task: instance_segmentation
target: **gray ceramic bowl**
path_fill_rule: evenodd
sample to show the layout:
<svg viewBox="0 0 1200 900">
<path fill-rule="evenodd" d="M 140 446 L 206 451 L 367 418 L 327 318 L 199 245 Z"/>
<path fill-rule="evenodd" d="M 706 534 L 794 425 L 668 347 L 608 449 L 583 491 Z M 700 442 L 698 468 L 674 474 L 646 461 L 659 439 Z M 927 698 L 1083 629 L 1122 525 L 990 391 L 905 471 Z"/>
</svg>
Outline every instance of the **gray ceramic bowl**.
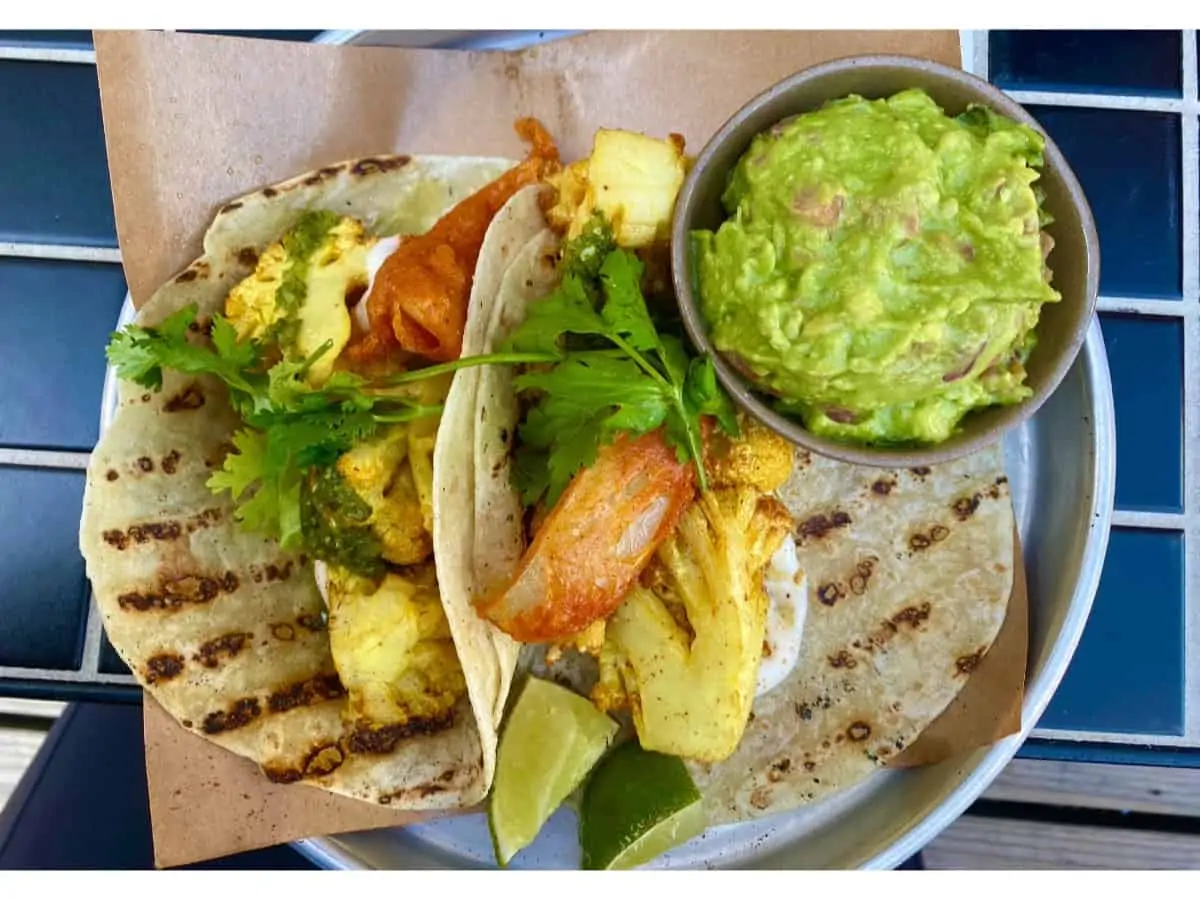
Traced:
<svg viewBox="0 0 1200 900">
<path fill-rule="evenodd" d="M 940 445 L 913 449 L 877 448 L 833 441 L 808 432 L 798 420 L 776 413 L 713 348 L 695 296 L 689 234 L 695 228 L 715 229 L 725 217 L 719 201 L 728 175 L 755 136 L 789 116 L 813 110 L 830 100 L 856 93 L 870 99 L 885 97 L 907 88 L 922 88 L 950 115 L 956 115 L 972 103 L 984 104 L 1001 114 L 1045 132 L 1023 108 L 989 84 L 962 71 L 920 59 L 897 56 L 863 56 L 835 60 L 799 72 L 754 98 L 723 125 L 700 153 L 680 192 L 674 216 L 672 234 L 673 279 L 686 329 L 696 348 L 713 356 L 721 383 L 743 409 L 797 444 L 824 455 L 852 463 L 888 467 L 910 467 L 940 463 L 972 453 L 999 440 L 1010 429 L 1034 414 L 1055 390 L 1078 355 L 1094 313 L 1099 281 L 1099 244 L 1090 208 L 1077 180 L 1056 145 L 1047 136 L 1041 184 L 1046 193 L 1045 207 L 1056 219 L 1047 229 L 1056 242 L 1048 261 L 1063 300 L 1043 307 L 1037 331 L 1039 341 L 1027 364 L 1028 383 L 1034 395 L 1022 404 L 973 412 L 962 420 L 960 433 Z"/>
</svg>

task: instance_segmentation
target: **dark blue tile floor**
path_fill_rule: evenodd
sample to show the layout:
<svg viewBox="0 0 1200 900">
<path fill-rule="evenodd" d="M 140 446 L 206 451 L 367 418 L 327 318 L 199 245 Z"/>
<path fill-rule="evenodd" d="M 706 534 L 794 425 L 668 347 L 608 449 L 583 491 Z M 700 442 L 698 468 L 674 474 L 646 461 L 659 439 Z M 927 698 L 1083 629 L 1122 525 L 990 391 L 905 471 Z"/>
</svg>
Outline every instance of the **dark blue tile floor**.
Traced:
<svg viewBox="0 0 1200 900">
<path fill-rule="evenodd" d="M 63 670 L 73 670 L 79 665 L 88 594 L 77 538 L 84 483 L 83 472 L 0 467 L 0 607 L 4 610 L 0 627 L 0 665 Z"/>
<path fill-rule="evenodd" d="M 1101 322 L 1112 377 L 1117 429 L 1117 460 L 1116 506 L 1122 509 L 1155 512 L 1183 512 L 1183 332 L 1181 319 L 1103 314 Z"/>
<path fill-rule="evenodd" d="M 1178 96 L 1182 93 L 1181 33 L 1177 31 L 1084 31 L 1074 32 L 1029 30 L 1017 31 L 994 30 L 989 33 L 989 71 L 991 79 L 997 85 L 1009 90 L 1076 90 L 1086 92 Z"/>
<path fill-rule="evenodd" d="M 1029 106 L 1029 110 L 1063 152 L 1085 191 L 1095 217 L 1101 245 L 1101 294 L 1115 296 L 1178 299 L 1182 291 L 1181 170 L 1180 116 L 1168 113 L 1063 107 Z"/>
<path fill-rule="evenodd" d="M 1039 723 L 1039 728 L 1181 735 L 1184 721 L 1183 536 L 1174 532 L 1116 528 L 1112 532 L 1104 574 L 1081 644 L 1057 693 Z"/>
<path fill-rule="evenodd" d="M 105 356 L 92 348 L 103 348 L 114 326 L 127 290 L 120 265 L 0 257 L 0 359 L 4 360 L 5 376 L 0 382 L 0 446 L 49 448 L 90 451 L 98 436 L 99 407 L 105 370 Z"/>
<path fill-rule="evenodd" d="M 0 241 L 14 241 L 113 247 L 117 245 L 103 133 L 96 71 L 93 66 L 35 61 L 0 60 L 0 209 Z"/>
</svg>

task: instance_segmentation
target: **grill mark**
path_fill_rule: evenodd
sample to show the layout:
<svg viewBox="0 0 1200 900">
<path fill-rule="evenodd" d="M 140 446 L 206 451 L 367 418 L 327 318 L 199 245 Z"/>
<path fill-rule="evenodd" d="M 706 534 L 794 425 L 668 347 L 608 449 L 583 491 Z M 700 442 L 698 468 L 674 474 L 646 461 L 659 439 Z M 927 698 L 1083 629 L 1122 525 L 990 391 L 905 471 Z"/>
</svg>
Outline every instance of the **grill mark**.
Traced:
<svg viewBox="0 0 1200 900">
<path fill-rule="evenodd" d="M 164 411 L 171 413 L 198 409 L 205 404 L 207 398 L 196 383 L 191 383 L 168 399 L 163 407 Z"/>
<path fill-rule="evenodd" d="M 855 572 L 849 579 L 849 584 L 851 592 L 859 596 L 864 595 L 874 571 L 874 567 L 878 560 L 874 555 L 859 562 L 856 567 Z"/>
<path fill-rule="evenodd" d="M 819 514 L 809 517 L 800 524 L 797 532 L 800 539 L 814 538 L 819 539 L 824 537 L 834 530 L 848 526 L 851 522 L 851 517 L 845 512 L 841 510 L 835 510 L 829 514 Z"/>
<path fill-rule="evenodd" d="M 154 462 L 149 456 L 142 456 L 136 462 L 137 466 L 142 472 L 147 473 L 152 472 L 154 467 Z"/>
<path fill-rule="evenodd" d="M 831 667 L 836 668 L 841 668 L 852 669 L 857 667 L 857 662 L 847 650 L 843 649 L 828 657 L 828 662 Z"/>
<path fill-rule="evenodd" d="M 283 622 L 279 623 L 275 623 L 271 625 L 271 631 L 274 637 L 281 641 L 292 641 L 295 637 L 295 629 L 290 623 Z"/>
<path fill-rule="evenodd" d="M 817 592 L 818 600 L 824 605 L 832 607 L 841 599 L 845 597 L 845 592 L 842 586 L 835 582 L 829 582 L 819 586 Z"/>
<path fill-rule="evenodd" d="M 231 593 L 238 588 L 238 578 L 231 571 L 221 576 L 208 576 L 186 575 L 164 580 L 157 586 L 146 591 L 127 592 L 118 596 L 118 603 L 121 610 L 143 612 L 151 610 L 176 611 L 187 604 L 202 604 L 211 602 L 222 592 Z"/>
<path fill-rule="evenodd" d="M 311 632 L 322 632 L 328 629 L 325 621 L 319 614 L 303 614 L 296 618 L 297 624 Z"/>
<path fill-rule="evenodd" d="M 372 755 L 390 753 L 401 740 L 416 736 L 435 734 L 451 727 L 456 719 L 453 709 L 441 714 L 436 716 L 411 719 L 405 723 L 375 728 L 365 725 L 358 725 L 346 741 L 347 750 L 353 754 Z"/>
<path fill-rule="evenodd" d="M 955 667 L 958 674 L 965 675 L 971 674 L 979 666 L 987 651 L 987 647 L 980 647 L 973 653 L 958 658 L 955 663 Z"/>
<path fill-rule="evenodd" d="M 955 500 L 952 507 L 955 517 L 961 522 L 965 522 L 978 510 L 981 500 L 980 493 L 976 493 L 969 497 L 962 497 Z"/>
<path fill-rule="evenodd" d="M 173 653 L 160 653 L 147 660 L 144 676 L 147 683 L 152 685 L 167 681 L 179 675 L 184 667 L 184 660 L 181 655 Z"/>
<path fill-rule="evenodd" d="M 931 610 L 931 604 L 927 601 L 917 606 L 909 606 L 902 610 L 891 618 L 892 624 L 898 628 L 903 625 L 907 625 L 914 629 L 918 629 L 926 621 L 930 618 Z"/>
<path fill-rule="evenodd" d="M 871 735 L 871 728 L 866 722 L 860 721 L 856 721 L 849 726 L 847 730 L 847 735 L 852 741 L 859 742 L 866 740 Z"/>
<path fill-rule="evenodd" d="M 167 455 L 162 458 L 160 465 L 165 474 L 172 475 L 176 473 L 181 456 L 178 450 L 172 449 Z"/>
<path fill-rule="evenodd" d="M 116 481 L 119 477 L 119 473 L 114 469 L 109 469 L 106 474 L 106 479 L 110 482 Z"/>
<path fill-rule="evenodd" d="M 350 169 L 351 173 L 356 176 L 363 176 L 375 173 L 383 173 L 402 168 L 410 163 L 411 157 L 404 155 L 384 158 L 368 158 L 357 161 Z"/>
<path fill-rule="evenodd" d="M 163 541 L 175 540 L 181 536 L 182 529 L 179 523 L 174 521 L 138 524 L 131 526 L 125 531 L 114 529 L 105 531 L 102 536 L 104 541 L 119 550 L 124 550 L 131 541 L 138 544 L 144 544 L 152 540 Z"/>
<path fill-rule="evenodd" d="M 258 699 L 254 697 L 247 697 L 236 700 L 228 709 L 209 713 L 202 722 L 202 729 L 206 735 L 214 735 L 244 727 L 261 715 L 261 707 Z"/>
<path fill-rule="evenodd" d="M 228 660 L 232 660 L 244 649 L 247 642 L 253 638 L 253 634 L 248 632 L 232 632 L 205 642 L 199 648 L 193 659 L 205 667 L 212 669 L 221 666 L 223 656 Z"/>
<path fill-rule="evenodd" d="M 337 699 L 345 696 L 345 690 L 336 673 L 322 673 L 303 681 L 294 683 L 271 693 L 268 698 L 268 708 L 273 713 L 282 713 L 301 707 L 305 707 L 329 700 Z"/>
<path fill-rule="evenodd" d="M 871 486 L 871 490 L 875 495 L 886 496 L 891 492 L 896 485 L 895 479 L 886 479 L 882 478 L 875 481 Z"/>
<path fill-rule="evenodd" d="M 314 747 L 305 757 L 303 763 L 297 767 L 280 766 L 268 763 L 260 767 L 270 781 L 281 784 L 290 784 L 306 778 L 320 778 L 328 775 L 341 766 L 345 758 L 344 753 L 335 742 Z"/>
</svg>

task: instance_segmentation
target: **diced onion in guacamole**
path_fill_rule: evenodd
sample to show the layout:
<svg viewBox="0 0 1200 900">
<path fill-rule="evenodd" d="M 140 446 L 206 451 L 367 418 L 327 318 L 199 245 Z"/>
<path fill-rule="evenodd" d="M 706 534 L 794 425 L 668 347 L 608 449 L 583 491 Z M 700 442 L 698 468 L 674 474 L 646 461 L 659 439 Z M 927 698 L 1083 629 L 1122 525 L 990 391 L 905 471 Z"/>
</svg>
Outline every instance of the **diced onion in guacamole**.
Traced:
<svg viewBox="0 0 1200 900">
<path fill-rule="evenodd" d="M 786 412 L 798 416 L 810 431 L 839 440 L 880 445 L 931 444 L 949 439 L 970 410 L 1022 401 L 1030 395 L 1023 365 L 1033 347 L 1041 305 L 1061 299 L 1051 286 L 1046 257 L 1053 242 L 1042 230 L 1049 218 L 1040 207 L 1039 168 L 1043 163 L 1044 140 L 1036 131 L 977 106 L 952 119 L 923 91 L 907 90 L 881 101 L 851 96 L 784 122 L 757 136 L 732 172 L 722 200 L 729 216 L 716 231 L 693 232 L 701 310 L 716 348 Z"/>
</svg>

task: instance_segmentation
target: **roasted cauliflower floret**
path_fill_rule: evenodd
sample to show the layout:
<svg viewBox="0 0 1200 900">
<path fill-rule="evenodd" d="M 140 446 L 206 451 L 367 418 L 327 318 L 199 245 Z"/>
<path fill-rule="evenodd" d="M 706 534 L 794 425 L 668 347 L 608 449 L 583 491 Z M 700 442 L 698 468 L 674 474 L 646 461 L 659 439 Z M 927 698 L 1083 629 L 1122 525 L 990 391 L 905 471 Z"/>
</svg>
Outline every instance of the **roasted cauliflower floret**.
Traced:
<svg viewBox="0 0 1200 900">
<path fill-rule="evenodd" d="M 578 236 L 595 213 L 600 211 L 612 225 L 616 244 L 627 249 L 644 248 L 664 239 L 668 234 L 676 200 L 688 168 L 682 136 L 674 135 L 662 140 L 623 130 L 601 129 L 595 134 L 591 157 L 572 164 L 547 180 L 557 191 L 556 204 L 547 211 L 547 220 L 570 239 Z"/>
<path fill-rule="evenodd" d="M 465 681 L 438 592 L 433 564 L 427 564 L 407 570 L 404 576 L 389 571 L 379 584 L 330 567 L 326 589 L 329 616 L 328 627 L 334 664 L 348 695 L 348 718 L 362 727 L 402 726 L 444 718 L 465 692 Z"/>
<path fill-rule="evenodd" d="M 432 490 L 432 470 L 430 465 L 428 474 L 429 486 L 424 493 L 419 489 L 415 475 L 427 457 L 425 448 L 419 445 L 414 458 L 409 424 L 395 425 L 381 436 L 356 446 L 339 458 L 337 468 L 347 483 L 372 509 L 368 523 L 381 542 L 383 559 L 397 565 L 411 565 L 426 560 L 432 552 L 431 522 L 427 522 L 422 501 Z"/>
<path fill-rule="evenodd" d="M 779 501 L 750 487 L 715 490 L 701 497 L 685 513 L 676 534 L 659 549 L 652 567 L 659 570 L 643 580 L 608 621 L 605 644 L 600 656 L 601 677 L 591 699 L 604 710 L 618 707 L 624 694 L 643 748 L 698 761 L 717 762 L 730 756 L 740 742 L 754 701 L 769 602 L 763 586 L 764 569 L 792 526 L 791 516 Z M 677 619 L 681 607 L 687 624 Z"/>
<path fill-rule="evenodd" d="M 225 315 L 236 328 L 239 340 L 261 339 L 278 326 L 289 325 L 284 334 L 285 353 L 304 360 L 328 342 L 330 346 L 306 374 L 310 384 L 320 386 L 332 372 L 336 360 L 351 338 L 351 319 L 346 299 L 367 288 L 367 253 L 376 242 L 357 220 L 328 213 L 307 213 L 291 231 L 260 254 L 254 272 L 235 286 L 226 299 Z"/>
<path fill-rule="evenodd" d="M 741 435 L 733 440 L 722 432 L 715 431 L 706 443 L 705 462 L 710 484 L 715 487 L 748 486 L 764 493 L 772 493 L 780 488 L 791 475 L 794 465 L 794 451 L 792 445 L 774 431 L 746 416 L 740 416 L 739 421 Z"/>
</svg>

